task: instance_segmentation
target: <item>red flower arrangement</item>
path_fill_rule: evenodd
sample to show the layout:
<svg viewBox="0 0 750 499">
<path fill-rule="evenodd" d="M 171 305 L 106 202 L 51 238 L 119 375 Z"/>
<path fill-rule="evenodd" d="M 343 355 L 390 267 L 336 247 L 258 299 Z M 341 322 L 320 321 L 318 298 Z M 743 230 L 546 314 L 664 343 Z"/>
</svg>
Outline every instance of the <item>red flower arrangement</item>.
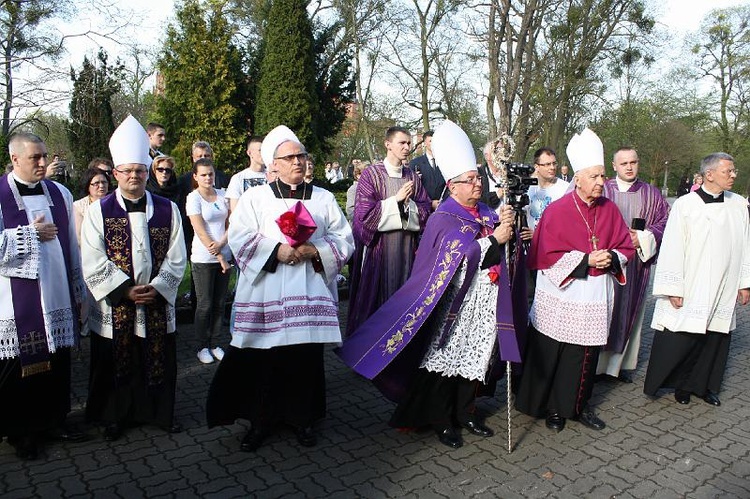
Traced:
<svg viewBox="0 0 750 499">
<path fill-rule="evenodd" d="M 281 231 L 284 235 L 290 238 L 294 238 L 298 234 L 299 228 L 296 213 L 288 211 L 280 215 L 278 224 Z"/>
<path fill-rule="evenodd" d="M 493 284 L 497 284 L 499 279 L 499 271 L 500 269 L 498 265 L 493 265 L 490 269 L 488 273 L 488 276 L 490 280 Z"/>
</svg>

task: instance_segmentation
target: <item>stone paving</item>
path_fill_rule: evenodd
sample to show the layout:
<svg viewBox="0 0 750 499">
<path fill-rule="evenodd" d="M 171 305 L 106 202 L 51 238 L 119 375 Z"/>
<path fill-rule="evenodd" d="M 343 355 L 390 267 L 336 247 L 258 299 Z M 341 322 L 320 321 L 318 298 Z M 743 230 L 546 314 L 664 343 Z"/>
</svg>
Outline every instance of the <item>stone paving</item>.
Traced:
<svg viewBox="0 0 750 499">
<path fill-rule="evenodd" d="M 677 405 L 670 392 L 652 400 L 641 392 L 652 335 L 647 327 L 634 384 L 611 382 L 598 383 L 592 403 L 608 427 L 599 433 L 572 421 L 560 434 L 548 431 L 543 422 L 513 411 L 514 452 L 506 453 L 505 388 L 499 385 L 495 399 L 482 399 L 480 405 L 496 435 L 488 440 L 466 434 L 464 447 L 453 451 L 439 444 L 432 433 L 400 433 L 386 425 L 393 408 L 370 383 L 349 371 L 327 347 L 328 418 L 318 424 L 319 444 L 313 448 L 300 448 L 290 430 L 276 435 L 254 454 L 237 451 L 247 427 L 244 423 L 210 430 L 205 427 L 204 403 L 216 365 L 201 365 L 195 357 L 191 325 L 180 325 L 177 418 L 185 427 L 184 433 L 169 435 L 154 427 L 131 428 L 119 442 L 104 443 L 99 429 L 82 423 L 88 373 L 88 342 L 84 340 L 80 356 L 74 363 L 73 410 L 69 420 L 84 427 L 91 439 L 77 444 L 50 443 L 35 462 L 20 462 L 8 444 L 0 444 L 0 498 L 58 497 L 180 497 L 323 497 L 330 498 L 377 497 L 444 497 L 679 498 L 750 497 L 750 355 L 749 331 L 750 311 L 749 307 L 740 310 L 721 396 L 722 406 L 716 409 L 699 399 L 686 406 Z M 645 320 L 648 325 L 653 305 L 650 301 Z"/>
</svg>

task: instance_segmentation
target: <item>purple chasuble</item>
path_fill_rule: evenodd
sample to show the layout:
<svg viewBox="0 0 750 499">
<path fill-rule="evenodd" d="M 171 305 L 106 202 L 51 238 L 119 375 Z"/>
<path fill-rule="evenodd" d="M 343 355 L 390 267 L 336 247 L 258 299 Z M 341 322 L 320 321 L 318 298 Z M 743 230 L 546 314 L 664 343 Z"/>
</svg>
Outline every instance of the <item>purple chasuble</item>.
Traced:
<svg viewBox="0 0 750 499">
<path fill-rule="evenodd" d="M 381 163 L 372 165 L 364 170 L 358 182 L 352 226 L 355 243 L 355 250 L 352 260 L 350 284 L 350 302 L 347 325 L 347 336 L 369 317 L 405 283 L 411 272 L 416 250 L 419 232 L 400 230 L 381 232 L 377 229 L 383 215 L 381 201 L 396 194 L 403 184 L 413 180 L 415 189 L 413 199 L 417 206 L 420 227 L 424 227 L 431 210 L 431 201 L 418 176 L 408 167 L 403 167 L 401 179 L 389 177 L 385 166 Z"/>
<path fill-rule="evenodd" d="M 38 280 L 10 277 L 13 306 L 18 338 L 21 364 L 23 377 L 51 370 L 50 358 Z M 51 180 L 41 180 L 42 188 L 51 202 L 50 206 L 58 209 L 51 209 L 54 224 L 58 227 L 57 240 L 61 247 L 68 277 L 68 287 L 74 326 L 78 325 L 77 308 L 72 286 L 71 262 L 69 232 L 69 216 L 63 196 L 58 188 Z M 9 183 L 15 181 L 7 174 L 0 178 L 0 206 L 2 210 L 4 225 L 7 229 L 30 224 L 20 196 L 16 197 Z"/>
<path fill-rule="evenodd" d="M 656 256 L 645 262 L 636 256 L 628 264 L 626 271 L 626 285 L 615 287 L 614 309 L 607 344 L 604 350 L 622 353 L 624 350 L 642 306 L 652 267 L 657 260 Z M 604 196 L 613 201 L 617 206 L 626 224 L 631 227 L 633 218 L 645 218 L 645 228 L 653 233 L 657 246 L 660 246 L 669 212 L 669 205 L 656 187 L 637 179 L 626 192 L 620 192 L 616 179 L 609 179 L 604 186 Z"/>
<path fill-rule="evenodd" d="M 479 205 L 481 223 L 475 219 L 452 198 L 447 198 L 429 220 L 418 250 L 412 274 L 408 281 L 347 339 L 337 353 L 347 365 L 363 376 L 374 380 L 383 393 L 396 401 L 408 384 L 410 376 L 419 365 L 433 333 L 444 334 L 444 330 L 428 320 L 464 258 L 473 263 L 473 268 L 467 268 L 466 281 L 470 281 L 479 268 L 479 245 L 474 243 L 483 225 L 491 227 L 498 221 L 496 213 L 483 204 Z M 496 325 L 501 359 L 521 362 L 514 326 L 507 267 L 503 259 L 500 265 L 498 304 L 487 304 L 497 308 Z M 457 311 L 461 303 L 453 303 L 451 309 Z M 461 300 L 465 293 L 459 293 L 456 299 Z"/>
<path fill-rule="evenodd" d="M 117 201 L 115 191 L 101 200 L 101 208 L 103 219 L 103 233 L 107 256 L 121 270 L 133 279 L 134 272 L 132 258 L 131 230 L 128 214 Z M 149 386 L 158 386 L 163 382 L 165 357 L 164 348 L 164 340 L 167 333 L 167 319 L 164 301 L 158 297 L 154 304 L 144 306 L 146 317 L 146 337 L 145 360 L 147 382 Z M 132 350 L 131 345 L 135 335 L 136 304 L 123 298 L 112 310 L 115 373 L 116 379 L 122 379 L 131 374 L 133 362 L 130 357 Z M 170 200 L 152 194 L 154 213 L 148 222 L 150 253 L 152 263 L 151 280 L 157 275 L 168 250 L 171 233 L 172 208 Z"/>
</svg>

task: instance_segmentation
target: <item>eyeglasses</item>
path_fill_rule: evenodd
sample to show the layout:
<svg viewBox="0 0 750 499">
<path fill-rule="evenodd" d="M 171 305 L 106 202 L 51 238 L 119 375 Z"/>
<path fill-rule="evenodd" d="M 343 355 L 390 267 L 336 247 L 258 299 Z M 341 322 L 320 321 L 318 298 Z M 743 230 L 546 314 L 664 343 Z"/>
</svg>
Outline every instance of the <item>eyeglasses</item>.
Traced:
<svg viewBox="0 0 750 499">
<path fill-rule="evenodd" d="M 307 161 L 309 155 L 305 152 L 306 153 L 302 153 L 292 154 L 280 157 L 276 157 L 273 159 L 282 160 L 287 162 L 291 162 L 296 158 L 298 161 L 303 162 Z"/>
<path fill-rule="evenodd" d="M 452 183 L 459 184 L 481 184 L 482 182 L 482 177 L 478 176 L 476 177 L 469 178 L 462 180 L 456 180 L 452 181 Z"/>
<path fill-rule="evenodd" d="M 552 166 L 556 167 L 558 166 L 558 162 L 554 161 L 553 162 L 541 163 L 537 163 L 538 166 L 543 167 L 547 167 Z"/>
<path fill-rule="evenodd" d="M 139 176 L 147 175 L 148 171 L 148 170 L 144 168 L 143 169 L 139 168 L 133 169 L 122 169 L 114 168 L 114 170 L 125 176 L 130 176 L 134 173 Z"/>
<path fill-rule="evenodd" d="M 106 181 L 94 181 L 96 182 L 92 182 L 88 185 L 96 187 L 101 186 L 108 186 L 110 182 Z"/>
<path fill-rule="evenodd" d="M 158 167 L 154 169 L 160 173 L 167 173 L 171 174 L 173 173 L 173 169 L 172 168 Z"/>
<path fill-rule="evenodd" d="M 717 169 L 716 171 L 721 173 L 725 175 L 732 175 L 732 174 L 736 175 L 737 173 L 737 169 L 731 168 L 732 169 L 720 170 Z"/>
</svg>

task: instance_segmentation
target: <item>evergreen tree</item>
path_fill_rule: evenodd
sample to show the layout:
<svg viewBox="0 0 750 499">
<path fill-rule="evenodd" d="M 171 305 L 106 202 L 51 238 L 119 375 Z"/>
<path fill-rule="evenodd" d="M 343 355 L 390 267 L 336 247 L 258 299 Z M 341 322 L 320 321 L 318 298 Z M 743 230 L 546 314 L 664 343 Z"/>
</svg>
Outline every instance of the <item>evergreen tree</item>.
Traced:
<svg viewBox="0 0 750 499">
<path fill-rule="evenodd" d="M 355 87 L 355 82 L 351 68 L 352 64 L 351 49 L 343 49 L 337 45 L 336 35 L 342 27 L 338 22 L 317 30 L 315 38 L 314 47 L 316 74 L 316 95 L 320 104 L 318 117 L 314 121 L 314 130 L 320 150 L 324 155 L 328 155 L 338 145 L 331 143 L 339 132 L 347 115 L 348 104 L 354 101 Z"/>
<path fill-rule="evenodd" d="M 97 64 L 92 63 L 86 56 L 78 75 L 71 67 L 71 77 L 74 83 L 73 91 L 70 105 L 70 124 L 68 130 L 69 142 L 74 164 L 80 166 L 86 165 L 93 158 L 99 156 L 109 156 L 108 141 L 115 129 L 112 113 L 111 101 L 112 97 L 119 89 L 119 73 L 121 69 L 118 63 L 114 66 L 108 65 L 106 52 L 100 49 L 97 58 Z"/>
<path fill-rule="evenodd" d="M 191 167 L 188 160 L 192 143 L 199 139 L 211 143 L 216 163 L 231 170 L 244 159 L 244 142 L 252 110 L 247 109 L 247 82 L 242 70 L 242 55 L 232 41 L 236 31 L 223 11 L 227 8 L 227 0 L 210 0 L 204 3 L 194 0 L 183 0 L 176 12 L 177 24 L 168 28 L 163 57 L 157 65 L 164 83 L 163 94 L 157 98 L 158 119 L 166 128 L 168 138 L 164 150 L 169 151 L 177 160 L 180 170 L 185 171 Z"/>
<path fill-rule="evenodd" d="M 306 0 L 276 0 L 271 4 L 264 32 L 263 53 L 257 91 L 257 104 L 255 112 L 256 133 L 266 133 L 278 125 L 283 124 L 292 129 L 310 152 L 320 152 L 321 143 L 317 135 L 315 122 L 318 118 L 319 104 L 316 86 L 316 71 L 313 47 L 313 36 L 312 27 L 306 8 L 307 4 Z"/>
</svg>

